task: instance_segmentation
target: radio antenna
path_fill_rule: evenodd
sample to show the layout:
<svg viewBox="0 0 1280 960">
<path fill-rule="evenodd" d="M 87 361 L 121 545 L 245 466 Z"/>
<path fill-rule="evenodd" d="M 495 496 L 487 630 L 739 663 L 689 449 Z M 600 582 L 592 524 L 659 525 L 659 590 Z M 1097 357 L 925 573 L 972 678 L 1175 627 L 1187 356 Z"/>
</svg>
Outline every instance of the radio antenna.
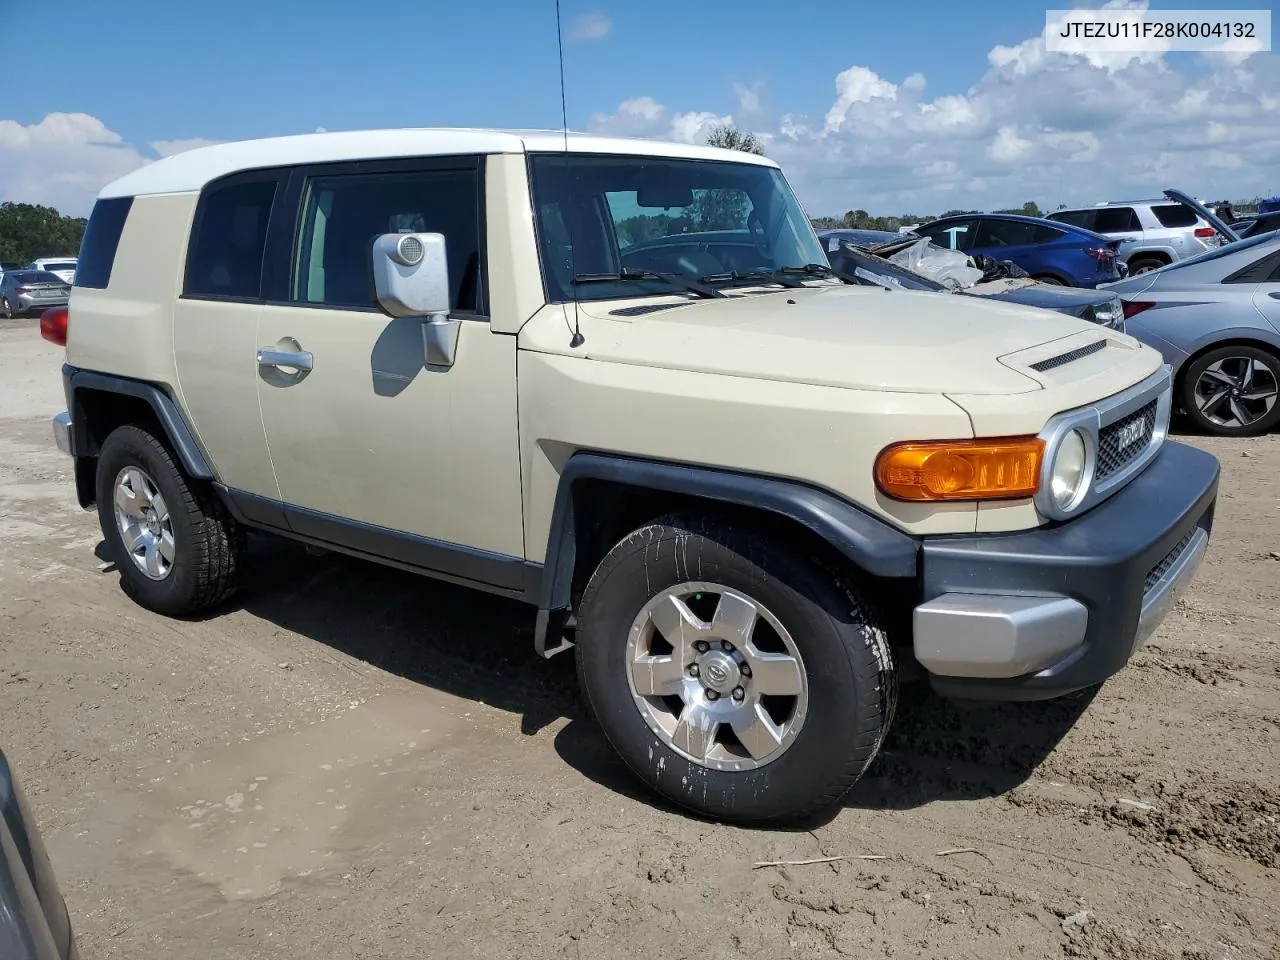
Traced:
<svg viewBox="0 0 1280 960">
<path fill-rule="evenodd" d="M 568 196 L 569 166 L 569 137 L 567 121 L 567 111 L 561 11 L 560 0 L 555 0 L 561 105 L 562 109 L 562 126 L 564 150 L 565 196 Z M 562 215 L 565 227 L 569 234 L 570 272 L 570 288 L 573 304 L 573 332 L 570 342 L 570 348 L 580 347 L 585 341 L 580 329 L 577 290 L 573 279 L 576 275 L 573 235 L 567 204 L 562 201 Z"/>
</svg>

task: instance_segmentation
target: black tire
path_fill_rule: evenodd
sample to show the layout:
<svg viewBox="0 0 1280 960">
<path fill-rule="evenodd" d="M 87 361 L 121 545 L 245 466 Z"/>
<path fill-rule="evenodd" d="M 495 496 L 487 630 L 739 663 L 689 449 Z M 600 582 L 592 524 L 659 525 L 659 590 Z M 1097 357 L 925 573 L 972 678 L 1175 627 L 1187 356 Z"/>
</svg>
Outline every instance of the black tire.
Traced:
<svg viewBox="0 0 1280 960">
<path fill-rule="evenodd" d="M 1067 286 L 1068 285 L 1065 281 L 1054 275 L 1043 274 L 1031 276 L 1033 280 L 1043 283 L 1053 285 Z"/>
<path fill-rule="evenodd" d="M 1280 423 L 1280 396 L 1271 396 L 1271 408 L 1257 419 L 1244 426 L 1233 426 L 1216 422 L 1203 412 L 1200 405 L 1197 385 L 1208 368 L 1225 360 L 1228 367 L 1243 369 L 1243 360 L 1253 360 L 1257 366 L 1253 383 L 1259 387 L 1275 391 L 1280 386 L 1280 356 L 1263 348 L 1246 345 L 1223 346 L 1204 353 L 1186 366 L 1181 377 L 1181 399 L 1184 410 L 1197 428 L 1215 435 L 1235 437 L 1255 436 L 1265 433 Z M 1243 406 L 1246 413 L 1257 412 L 1266 401 L 1246 401 Z M 1232 360 L 1242 361 L 1233 365 Z"/>
<path fill-rule="evenodd" d="M 13 319 L 15 316 L 10 303 L 6 297 L 0 299 L 0 311 L 5 319 Z"/>
<path fill-rule="evenodd" d="M 578 676 L 587 704 L 611 744 L 641 781 L 668 801 L 707 817 L 733 822 L 764 824 L 800 821 L 832 806 L 852 788 L 875 757 L 892 720 L 897 698 L 897 676 L 886 632 L 862 592 L 816 561 L 810 553 L 716 518 L 698 515 L 671 515 L 633 532 L 610 550 L 594 572 L 581 601 L 576 639 Z M 627 676 L 626 645 L 632 623 L 647 602 L 667 588 L 692 580 L 711 581 L 745 593 L 765 605 L 789 632 L 801 656 L 808 685 L 808 710 L 796 737 L 778 757 L 753 769 L 734 772 L 712 769 L 677 752 L 653 732 L 634 701 Z"/>
<path fill-rule="evenodd" d="M 1129 275 L 1131 276 L 1151 271 L 1168 265 L 1167 261 L 1154 257 L 1139 257 L 1128 261 L 1129 271 Z"/>
<path fill-rule="evenodd" d="M 114 429 L 102 446 L 97 469 L 97 503 L 102 533 L 119 572 L 123 591 L 142 607 L 169 616 L 188 616 L 217 605 L 234 593 L 245 537 L 211 489 L 186 479 L 165 444 L 145 429 L 131 425 Z M 172 524 L 175 551 L 171 567 L 163 580 L 151 580 L 135 565 L 126 548 L 116 520 L 114 504 L 116 481 L 122 469 L 133 466 L 147 473 L 164 499 Z"/>
</svg>

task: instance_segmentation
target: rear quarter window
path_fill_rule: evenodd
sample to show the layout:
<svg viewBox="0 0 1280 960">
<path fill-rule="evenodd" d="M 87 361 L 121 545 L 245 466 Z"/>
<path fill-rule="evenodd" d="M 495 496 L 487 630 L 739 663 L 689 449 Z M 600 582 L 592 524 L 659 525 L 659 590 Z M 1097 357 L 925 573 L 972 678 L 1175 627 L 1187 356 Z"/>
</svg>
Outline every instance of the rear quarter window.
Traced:
<svg viewBox="0 0 1280 960">
<path fill-rule="evenodd" d="M 1142 228 L 1135 210 L 1131 207 L 1112 207 L 1099 209 L 1096 213 L 1096 220 L 1092 229 L 1099 233 L 1107 234 L 1129 232 L 1141 232 Z"/>
<path fill-rule="evenodd" d="M 1161 205 L 1153 205 L 1151 209 L 1161 225 L 1167 228 L 1178 228 L 1195 226 L 1198 222 L 1198 216 L 1192 209 L 1182 204 L 1163 204 Z"/>
<path fill-rule="evenodd" d="M 1049 219 L 1054 220 L 1085 229 L 1091 229 L 1095 216 L 1095 211 L 1089 210 L 1079 210 L 1075 211 L 1061 211 L 1050 214 Z"/>
<path fill-rule="evenodd" d="M 118 198 L 100 199 L 95 203 L 83 236 L 77 263 L 67 265 L 67 269 L 75 269 L 75 287 L 104 289 L 108 286 L 122 232 L 132 205 L 132 197 Z"/>
</svg>

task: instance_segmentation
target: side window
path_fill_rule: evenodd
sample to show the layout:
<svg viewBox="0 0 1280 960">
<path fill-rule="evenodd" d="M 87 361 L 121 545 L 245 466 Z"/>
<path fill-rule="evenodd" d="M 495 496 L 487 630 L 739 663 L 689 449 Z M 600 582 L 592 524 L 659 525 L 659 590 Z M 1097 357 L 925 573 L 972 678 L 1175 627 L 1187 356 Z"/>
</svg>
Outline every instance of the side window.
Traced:
<svg viewBox="0 0 1280 960">
<path fill-rule="evenodd" d="M 277 187 L 276 179 L 232 183 L 212 188 L 202 199 L 197 214 L 189 249 L 184 291 L 186 296 L 240 299 L 256 299 L 260 298 L 264 254 L 269 219 Z"/>
<path fill-rule="evenodd" d="M 1054 220 L 1078 227 L 1093 230 L 1096 211 L 1091 210 L 1058 211 L 1049 215 L 1048 219 Z"/>
<path fill-rule="evenodd" d="M 481 219 L 478 169 L 472 168 L 312 177 L 306 185 L 291 291 L 292 302 L 354 308 L 376 307 L 370 269 L 370 246 L 377 235 L 398 232 L 431 232 L 445 235 L 453 310 L 463 313 L 484 313 L 481 285 Z"/>
<path fill-rule="evenodd" d="M 964 221 L 952 221 L 937 225 L 930 224 L 915 231 L 922 236 L 928 237 L 936 244 L 946 249 L 968 250 L 976 246 L 977 221 L 968 220 Z"/>
<path fill-rule="evenodd" d="M 981 221 L 977 245 L 984 247 L 998 247 L 1017 246 L 1033 244 L 1041 241 L 1036 238 L 1037 225 L 1023 222 L 993 219 Z"/>
<path fill-rule="evenodd" d="M 1132 207 L 1110 207 L 1097 209 L 1095 225 L 1092 229 L 1098 233 L 1107 234 L 1130 232 L 1141 232 L 1142 228 L 1135 212 Z"/>
<path fill-rule="evenodd" d="M 132 204 L 132 197 L 96 200 L 90 215 L 82 240 L 78 256 L 78 263 L 68 265 L 75 273 L 74 286 L 105 289 L 108 285 L 120 239 Z"/>
<path fill-rule="evenodd" d="M 1036 244 L 1048 243 L 1056 240 L 1060 238 L 1064 235 L 1062 231 L 1046 225 L 1037 224 L 1031 226 L 1031 238 L 1029 242 Z"/>
<path fill-rule="evenodd" d="M 1162 225 L 1167 228 L 1179 228 L 1196 226 L 1199 219 L 1195 211 L 1183 204 L 1168 204 L 1152 205 L 1151 210 Z"/>
</svg>

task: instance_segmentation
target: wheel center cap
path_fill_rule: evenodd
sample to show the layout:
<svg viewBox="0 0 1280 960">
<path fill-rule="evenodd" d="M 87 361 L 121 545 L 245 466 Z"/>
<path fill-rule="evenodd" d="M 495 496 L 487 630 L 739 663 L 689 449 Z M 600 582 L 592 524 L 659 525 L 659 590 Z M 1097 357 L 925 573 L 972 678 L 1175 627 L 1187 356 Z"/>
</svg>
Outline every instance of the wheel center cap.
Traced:
<svg viewBox="0 0 1280 960">
<path fill-rule="evenodd" d="M 730 694 L 736 686 L 740 686 L 741 672 L 739 666 L 732 656 L 722 651 L 710 651 L 698 660 L 699 674 L 704 686 L 721 694 Z"/>
</svg>

